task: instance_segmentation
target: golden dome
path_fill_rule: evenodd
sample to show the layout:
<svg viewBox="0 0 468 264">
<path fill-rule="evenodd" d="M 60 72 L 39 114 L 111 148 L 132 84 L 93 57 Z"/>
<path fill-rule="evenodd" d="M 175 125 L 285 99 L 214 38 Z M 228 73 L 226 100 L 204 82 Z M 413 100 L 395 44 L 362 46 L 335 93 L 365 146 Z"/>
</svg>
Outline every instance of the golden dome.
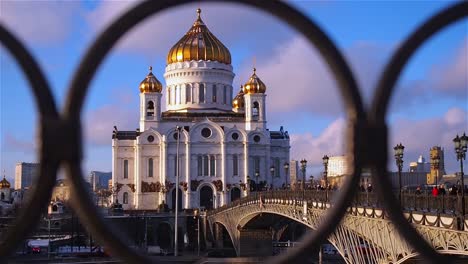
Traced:
<svg viewBox="0 0 468 264">
<path fill-rule="evenodd" d="M 231 64 L 231 56 L 229 51 L 209 30 L 200 17 L 201 10 L 199 7 L 197 10 L 198 17 L 190 29 L 170 50 L 167 57 L 167 64 L 178 62 L 195 60 L 196 61 L 202 60 L 207 61 L 215 61 L 226 64 Z"/>
<path fill-rule="evenodd" d="M 243 88 L 243 86 L 241 86 L 239 93 L 236 95 L 232 102 L 233 106 L 235 109 L 244 108 L 245 104 Z"/>
<path fill-rule="evenodd" d="M 0 182 L 0 189 L 6 188 L 10 188 L 11 185 L 10 184 L 7 180 L 6 181 L 5 174 L 3 178 Z"/>
<path fill-rule="evenodd" d="M 142 82 L 140 83 L 139 88 L 141 93 L 152 92 L 154 92 L 161 93 L 162 89 L 162 85 L 152 73 L 152 68 L 150 65 L 149 69 L 149 73 L 148 74 Z"/>
<path fill-rule="evenodd" d="M 265 93 L 266 89 L 266 85 L 260 80 L 256 74 L 256 70 L 257 69 L 253 68 L 253 73 L 252 75 L 244 86 L 244 93 L 247 94 L 261 93 Z"/>
</svg>

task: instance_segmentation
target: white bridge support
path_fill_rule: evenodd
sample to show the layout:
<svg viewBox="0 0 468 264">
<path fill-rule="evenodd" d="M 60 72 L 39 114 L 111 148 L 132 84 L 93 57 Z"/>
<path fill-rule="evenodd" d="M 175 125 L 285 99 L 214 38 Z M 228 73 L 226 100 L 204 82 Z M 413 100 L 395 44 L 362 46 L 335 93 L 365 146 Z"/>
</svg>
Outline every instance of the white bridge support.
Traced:
<svg viewBox="0 0 468 264">
<path fill-rule="evenodd" d="M 340 225 L 328 239 L 337 249 L 347 263 L 400 263 L 419 254 L 397 233 L 399 232 L 381 209 L 358 207 L 351 207 L 345 216 Z M 210 226 L 216 223 L 222 224 L 229 234 L 238 255 L 240 247 L 240 231 L 251 219 L 262 213 L 267 213 L 284 216 L 303 224 L 312 229 L 316 229 L 326 210 L 331 204 L 310 201 L 306 208 L 300 201 L 295 201 L 291 199 L 273 198 L 259 198 L 218 209 L 212 212 L 207 216 Z M 455 230 L 456 224 L 456 217 L 426 214 L 419 212 L 405 214 L 408 219 L 425 239 L 438 251 L 445 254 L 468 255 L 468 232 Z"/>
</svg>

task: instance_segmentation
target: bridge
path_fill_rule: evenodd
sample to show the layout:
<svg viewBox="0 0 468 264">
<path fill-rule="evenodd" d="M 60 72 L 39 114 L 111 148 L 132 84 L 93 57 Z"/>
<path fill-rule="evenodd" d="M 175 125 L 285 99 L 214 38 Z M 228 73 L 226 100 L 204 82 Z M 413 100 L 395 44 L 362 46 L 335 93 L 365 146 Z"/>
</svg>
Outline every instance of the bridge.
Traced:
<svg viewBox="0 0 468 264">
<path fill-rule="evenodd" d="M 326 210 L 333 206 L 332 192 L 309 190 L 303 192 L 297 191 L 282 190 L 279 191 L 255 192 L 230 204 L 208 212 L 207 219 L 215 239 L 219 241 L 222 237 L 223 228 L 229 236 L 238 256 L 248 256 L 254 249 L 259 255 L 262 245 L 257 244 L 263 242 L 268 251 L 268 243 L 279 239 L 287 227 L 291 222 L 280 220 L 285 219 L 302 224 L 315 231 Z M 372 193 L 359 193 L 349 208 L 341 223 L 329 237 L 328 241 L 336 247 L 339 253 L 347 263 L 402 263 L 418 254 L 400 234 L 380 205 L 376 195 Z M 457 209 L 459 197 L 446 195 L 438 197 L 434 197 L 427 195 L 403 194 L 402 203 L 405 217 L 429 244 L 439 253 L 468 256 L 468 220 L 462 221 Z M 265 229 L 259 229 L 248 223 L 265 216 L 273 217 L 272 225 Z M 257 245 L 253 245 L 251 240 L 256 240 Z"/>
</svg>

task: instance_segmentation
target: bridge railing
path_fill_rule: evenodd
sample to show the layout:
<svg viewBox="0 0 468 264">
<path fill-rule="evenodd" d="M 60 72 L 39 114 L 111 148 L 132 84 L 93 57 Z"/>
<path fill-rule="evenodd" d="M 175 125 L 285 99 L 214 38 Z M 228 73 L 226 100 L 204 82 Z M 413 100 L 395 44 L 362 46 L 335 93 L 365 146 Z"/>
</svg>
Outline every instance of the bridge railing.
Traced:
<svg viewBox="0 0 468 264">
<path fill-rule="evenodd" d="M 207 215 L 212 215 L 231 208 L 253 204 L 264 204 L 273 203 L 290 204 L 299 206 L 303 206 L 303 201 L 307 202 L 309 206 L 314 202 L 319 202 L 323 204 L 327 203 L 333 206 L 333 199 L 337 192 L 332 190 L 294 190 L 276 190 L 270 191 L 252 192 L 248 195 L 216 209 L 209 211 Z M 450 214 L 459 216 L 461 211 L 461 195 L 443 195 L 433 196 L 427 193 L 402 193 L 402 197 L 401 206 L 408 211 L 418 211 Z M 354 201 L 350 204 L 353 206 L 358 206 L 378 208 L 383 208 L 383 204 L 380 202 L 379 197 L 376 192 L 360 192 L 355 195 Z M 464 199 L 468 199 L 467 194 Z M 466 207 L 465 212 L 468 211 Z"/>
</svg>

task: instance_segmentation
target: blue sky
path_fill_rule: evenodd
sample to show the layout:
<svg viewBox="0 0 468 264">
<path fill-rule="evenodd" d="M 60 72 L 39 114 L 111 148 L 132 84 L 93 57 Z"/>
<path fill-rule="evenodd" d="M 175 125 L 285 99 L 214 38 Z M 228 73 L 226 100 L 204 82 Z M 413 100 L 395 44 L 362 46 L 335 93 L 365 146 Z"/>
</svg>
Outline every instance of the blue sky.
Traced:
<svg viewBox="0 0 468 264">
<path fill-rule="evenodd" d="M 268 126 L 275 131 L 282 125 L 291 133 L 292 158 L 299 159 L 305 158 L 309 161 L 311 174 L 319 174 L 322 155 L 341 155 L 344 149 L 343 144 L 344 113 L 334 81 L 320 55 L 296 32 L 283 23 L 262 12 L 235 5 L 201 3 L 202 17 L 210 29 L 231 51 L 235 73 L 234 92 L 249 78 L 254 61 L 259 76 L 267 85 Z M 468 58 L 467 51 L 468 21 L 465 19 L 449 27 L 426 43 L 409 62 L 399 82 L 397 92 L 393 97 L 388 119 L 390 126 L 390 145 L 402 142 L 405 146 L 405 167 L 422 155 L 428 159 L 430 146 L 441 145 L 445 150 L 447 172 L 454 172 L 457 168 L 451 140 L 457 133 L 468 132 Z M 195 20 L 197 4 L 180 7 L 153 17 L 125 36 L 106 59 L 95 76 L 83 112 L 85 147 L 84 173 L 94 170 L 111 171 L 111 126 L 116 125 L 122 130 L 132 130 L 138 127 L 138 84 L 146 75 L 148 66 L 152 64 L 156 77 L 164 83 L 163 76 L 167 52 L 183 35 Z M 442 1 L 297 1 L 291 3 L 319 24 L 341 50 L 356 75 L 367 104 L 371 97 L 374 85 L 383 67 L 395 49 L 416 27 L 430 16 L 452 2 Z M 108 23 L 134 3 L 121 1 L 70 1 L 66 2 L 46 1 L 23 2 L 1 1 L 0 6 L 0 20 L 10 29 L 16 32 L 34 55 L 46 73 L 58 105 L 62 107 L 70 79 L 86 49 Z M 13 179 L 15 163 L 19 161 L 35 161 L 35 108 L 28 85 L 16 63 L 4 49 L 0 48 L 0 168 L 6 170 L 7 178 Z M 388 169 L 395 169 L 392 161 Z"/>
</svg>

